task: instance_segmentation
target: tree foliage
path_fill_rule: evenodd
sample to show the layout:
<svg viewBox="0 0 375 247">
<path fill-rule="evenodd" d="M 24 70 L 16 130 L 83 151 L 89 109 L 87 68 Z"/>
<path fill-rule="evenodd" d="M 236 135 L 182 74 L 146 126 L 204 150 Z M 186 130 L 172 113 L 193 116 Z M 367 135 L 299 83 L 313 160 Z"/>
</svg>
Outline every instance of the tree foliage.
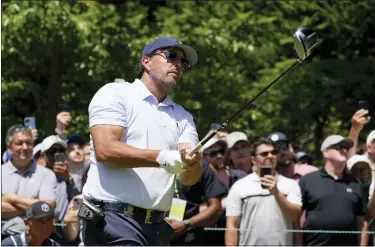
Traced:
<svg viewBox="0 0 375 247">
<path fill-rule="evenodd" d="M 195 47 L 199 55 L 199 62 L 194 68 L 185 73 L 172 97 L 193 114 L 201 138 L 205 135 L 211 123 L 222 122 L 294 62 L 296 57 L 292 42 L 292 34 L 298 26 L 312 26 L 323 41 L 314 54 L 275 85 L 255 102 L 255 108 L 248 109 L 228 127 L 228 131 L 239 130 L 245 131 L 251 139 L 265 135 L 274 130 L 282 131 L 301 150 L 317 152 L 324 136 L 334 133 L 347 134 L 358 100 L 367 99 L 375 113 L 375 67 L 374 63 L 375 45 L 375 4 L 374 0 L 348 1 L 301 1 L 297 4 L 293 1 L 240 1 L 236 2 L 194 1 L 169 1 L 160 2 L 146 2 L 103 3 L 88 1 L 29 1 L 12 1 L 2 4 L 2 134 L 12 124 L 22 122 L 24 117 L 34 115 L 42 138 L 53 130 L 58 106 L 64 102 L 73 108 L 73 123 L 68 132 L 88 135 L 87 107 L 94 93 L 103 85 L 117 78 L 124 78 L 128 81 L 134 81 L 133 67 L 139 61 L 142 48 L 150 40 L 161 35 L 177 37 L 182 41 Z"/>
</svg>

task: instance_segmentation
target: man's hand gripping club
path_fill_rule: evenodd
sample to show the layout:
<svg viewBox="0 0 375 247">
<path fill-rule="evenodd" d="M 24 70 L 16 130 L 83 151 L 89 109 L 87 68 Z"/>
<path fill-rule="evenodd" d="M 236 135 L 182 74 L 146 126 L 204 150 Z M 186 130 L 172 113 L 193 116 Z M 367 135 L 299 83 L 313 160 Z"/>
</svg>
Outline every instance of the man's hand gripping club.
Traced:
<svg viewBox="0 0 375 247">
<path fill-rule="evenodd" d="M 159 154 L 156 160 L 157 163 L 164 169 L 168 172 L 174 174 L 179 174 L 187 170 L 192 170 L 198 163 L 200 166 L 200 157 L 199 153 L 191 154 L 189 149 L 181 149 L 180 151 L 176 150 L 162 150 Z"/>
</svg>

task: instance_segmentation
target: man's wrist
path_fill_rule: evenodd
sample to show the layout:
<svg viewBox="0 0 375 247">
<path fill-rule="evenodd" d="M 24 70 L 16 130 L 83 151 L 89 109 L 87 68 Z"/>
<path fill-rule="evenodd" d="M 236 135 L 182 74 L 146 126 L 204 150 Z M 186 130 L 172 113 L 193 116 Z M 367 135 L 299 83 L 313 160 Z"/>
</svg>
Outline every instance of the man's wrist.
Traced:
<svg viewBox="0 0 375 247">
<path fill-rule="evenodd" d="M 183 221 L 186 232 L 187 231 L 188 231 L 192 229 L 192 225 L 190 221 L 189 220 L 185 220 Z"/>
</svg>

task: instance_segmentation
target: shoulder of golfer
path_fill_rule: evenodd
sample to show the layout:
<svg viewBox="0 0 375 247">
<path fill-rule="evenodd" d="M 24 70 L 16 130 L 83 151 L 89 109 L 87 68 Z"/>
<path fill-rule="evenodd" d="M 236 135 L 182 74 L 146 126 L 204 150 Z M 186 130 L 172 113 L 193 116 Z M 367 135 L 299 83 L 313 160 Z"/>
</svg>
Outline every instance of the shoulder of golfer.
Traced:
<svg viewBox="0 0 375 247">
<path fill-rule="evenodd" d="M 156 160 L 161 150 L 177 150 L 177 144 L 188 143 L 193 146 L 198 143 L 198 136 L 192 115 L 179 105 L 174 103 L 168 96 L 162 103 L 158 104 L 156 98 L 152 95 L 141 81 L 137 79 L 132 83 L 110 83 L 100 88 L 93 98 L 89 106 L 89 114 L 90 132 L 93 142 L 97 161 L 104 164 L 116 167 L 128 168 L 141 167 L 160 167 Z"/>
</svg>

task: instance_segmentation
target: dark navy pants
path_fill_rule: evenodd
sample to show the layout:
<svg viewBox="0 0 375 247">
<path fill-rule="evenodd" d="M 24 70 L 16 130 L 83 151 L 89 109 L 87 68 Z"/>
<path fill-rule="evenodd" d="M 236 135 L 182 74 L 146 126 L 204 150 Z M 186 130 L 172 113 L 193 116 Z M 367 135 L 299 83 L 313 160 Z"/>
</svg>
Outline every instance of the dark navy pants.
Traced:
<svg viewBox="0 0 375 247">
<path fill-rule="evenodd" d="M 164 246 L 169 244 L 174 235 L 174 231 L 170 225 L 164 221 L 159 224 L 148 224 L 120 213 L 107 211 L 106 210 L 104 219 L 96 223 L 88 221 L 83 221 L 83 241 L 85 246 L 112 245 L 135 246 Z"/>
</svg>

